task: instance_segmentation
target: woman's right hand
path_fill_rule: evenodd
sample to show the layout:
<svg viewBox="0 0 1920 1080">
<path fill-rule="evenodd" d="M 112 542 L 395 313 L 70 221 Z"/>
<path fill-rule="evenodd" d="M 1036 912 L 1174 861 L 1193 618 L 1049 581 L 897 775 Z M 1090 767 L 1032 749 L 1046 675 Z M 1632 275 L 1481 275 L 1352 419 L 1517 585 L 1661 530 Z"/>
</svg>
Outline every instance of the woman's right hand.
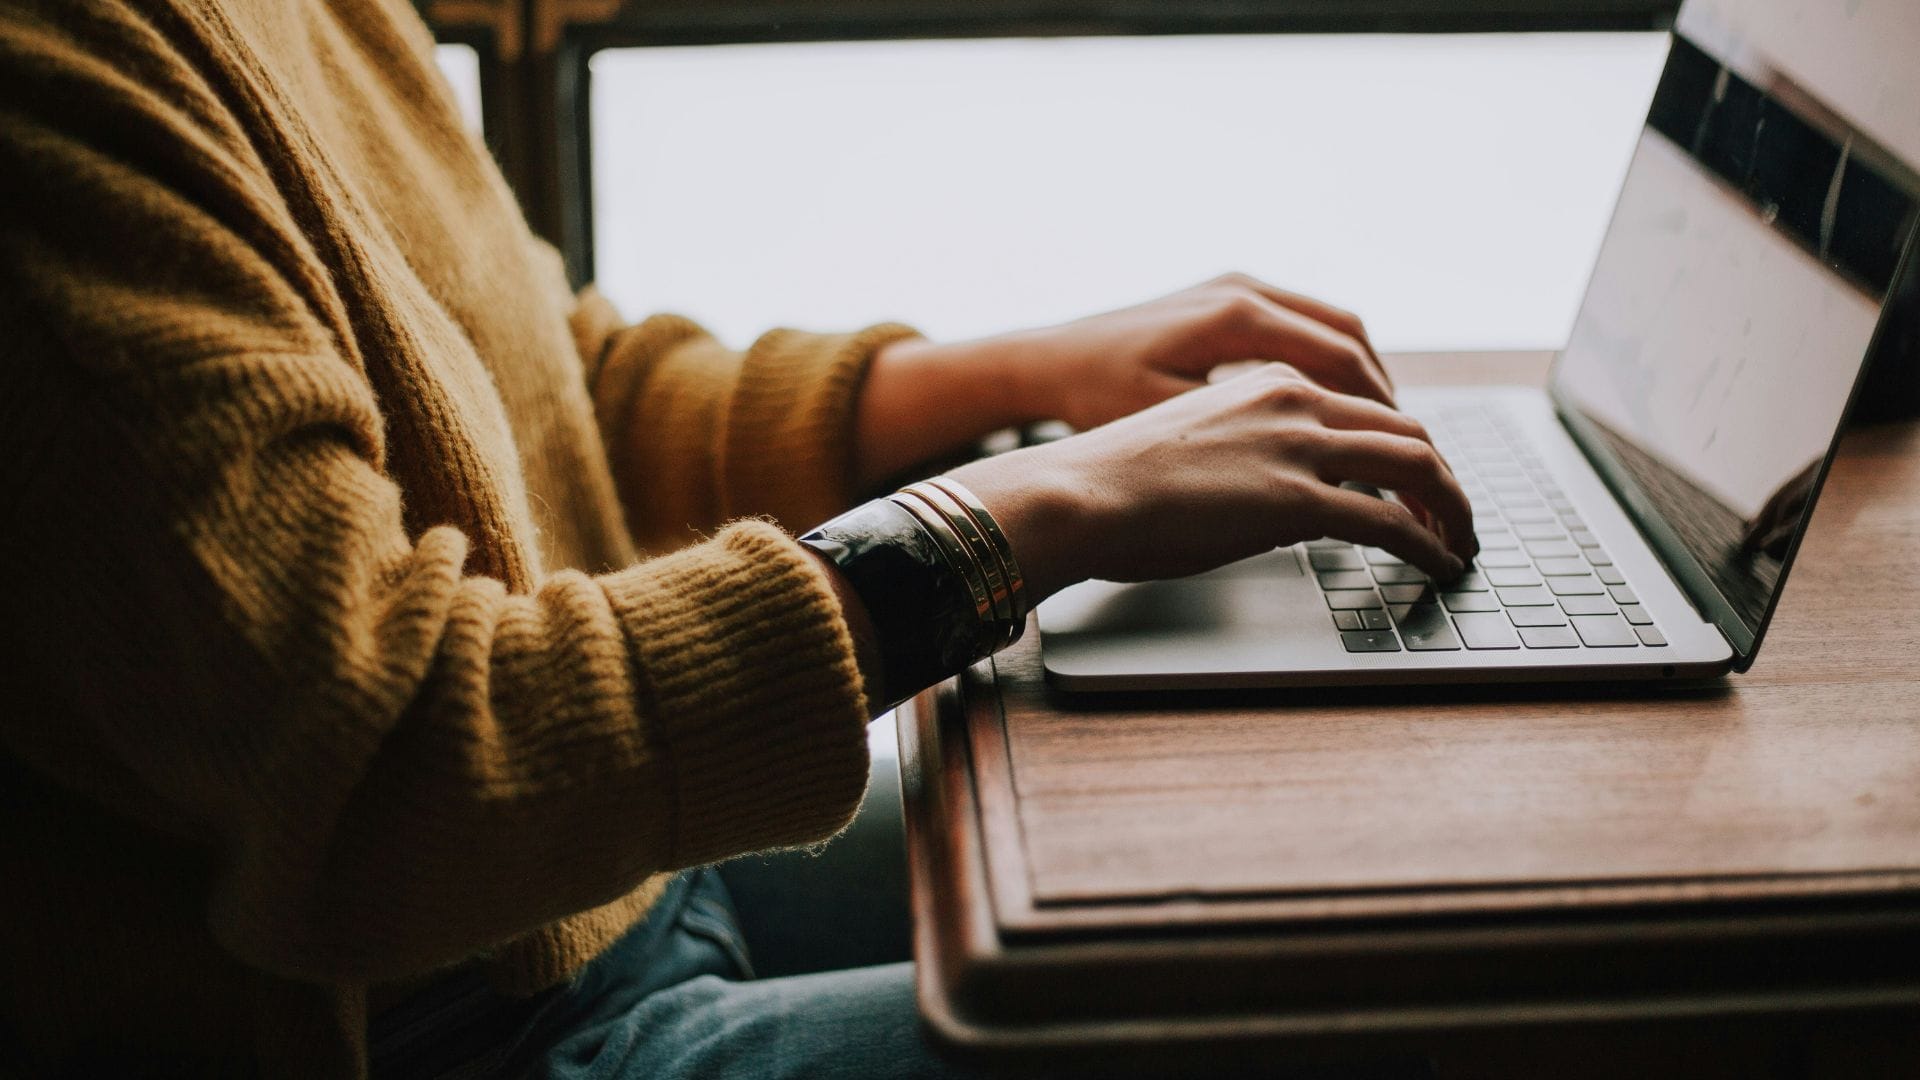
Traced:
<svg viewBox="0 0 1920 1080">
<path fill-rule="evenodd" d="M 1197 389 L 1106 425 L 1063 440 L 967 464 L 951 474 L 981 498 L 1011 540 L 1035 602 L 1081 580 L 1137 581 L 1189 575 L 1299 541 L 1328 536 L 1385 549 L 1443 581 L 1457 577 L 1478 551 L 1467 498 L 1419 423 L 1384 404 L 1326 389 L 1286 364 L 1267 364 L 1232 379 Z M 1354 481 L 1397 493 L 1404 505 L 1340 487 Z"/>
</svg>

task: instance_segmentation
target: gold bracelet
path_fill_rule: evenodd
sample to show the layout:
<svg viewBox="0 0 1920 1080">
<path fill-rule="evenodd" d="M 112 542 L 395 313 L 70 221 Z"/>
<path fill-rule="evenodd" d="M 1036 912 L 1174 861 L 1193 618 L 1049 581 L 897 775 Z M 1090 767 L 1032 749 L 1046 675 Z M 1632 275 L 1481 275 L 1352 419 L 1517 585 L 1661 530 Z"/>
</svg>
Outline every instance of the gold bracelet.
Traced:
<svg viewBox="0 0 1920 1080">
<path fill-rule="evenodd" d="M 1013 636 L 1016 641 L 1024 631 L 1030 609 L 1026 585 L 1010 542 L 982 501 L 961 483 L 947 476 L 937 476 L 926 482 L 946 492 L 964 506 L 988 541 L 1000 563 L 1007 581 L 1012 609 L 1011 617 L 1017 626 Z"/>
<path fill-rule="evenodd" d="M 994 628 L 1002 649 L 1013 641 L 1014 613 L 1010 589 L 999 557 L 966 508 L 948 492 L 930 483 L 914 483 L 901 490 L 921 500 L 940 513 L 963 539 L 975 569 L 982 573 L 993 601 Z"/>
<path fill-rule="evenodd" d="M 984 624 L 992 625 L 996 623 L 993 599 L 984 574 L 977 565 L 961 536 L 945 516 L 919 498 L 896 492 L 886 498 L 913 515 L 934 538 L 954 575 L 964 583 L 973 602 L 977 618 Z"/>
</svg>

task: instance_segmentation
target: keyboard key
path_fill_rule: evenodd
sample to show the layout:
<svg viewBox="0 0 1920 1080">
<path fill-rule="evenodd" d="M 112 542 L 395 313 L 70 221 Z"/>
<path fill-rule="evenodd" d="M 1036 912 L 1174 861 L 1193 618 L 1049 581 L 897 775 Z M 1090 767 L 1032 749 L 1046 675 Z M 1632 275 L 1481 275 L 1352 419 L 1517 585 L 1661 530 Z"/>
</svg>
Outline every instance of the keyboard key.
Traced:
<svg viewBox="0 0 1920 1080">
<path fill-rule="evenodd" d="M 1487 483 L 1487 487 L 1495 491 L 1519 491 L 1532 492 L 1532 483 L 1521 477 L 1509 476 L 1491 477 Z"/>
<path fill-rule="evenodd" d="M 1533 586 L 1541 584 L 1542 578 L 1532 569 L 1523 567 L 1509 568 L 1490 568 L 1484 572 L 1485 579 L 1495 587 Z"/>
<path fill-rule="evenodd" d="M 1639 639 L 1633 628 L 1623 619 L 1616 615 L 1576 616 L 1571 619 L 1574 628 L 1587 646 L 1596 648 L 1627 647 L 1639 645 Z"/>
<path fill-rule="evenodd" d="M 1661 633 L 1654 627 L 1650 625 L 1641 625 L 1634 628 L 1642 643 L 1650 647 L 1658 647 L 1667 645 L 1667 641 Z"/>
<path fill-rule="evenodd" d="M 1573 542 L 1582 547 L 1597 547 L 1601 545 L 1598 540 L 1590 531 L 1576 530 L 1572 534 Z"/>
<path fill-rule="evenodd" d="M 1577 531 L 1587 529 L 1584 521 L 1571 509 L 1571 505 L 1563 499 L 1553 501 L 1559 504 L 1555 508 L 1560 511 L 1561 524 L 1568 529 Z"/>
<path fill-rule="evenodd" d="M 1309 551 L 1320 550 L 1345 550 L 1350 548 L 1351 544 L 1347 541 L 1331 538 L 1322 538 L 1306 542 Z"/>
<path fill-rule="evenodd" d="M 1324 592 L 1329 606 L 1332 610 L 1361 610 L 1373 608 L 1379 608 L 1383 606 L 1377 594 L 1371 589 L 1363 590 L 1335 590 Z"/>
<path fill-rule="evenodd" d="M 1638 626 L 1651 625 L 1653 621 L 1650 615 L 1643 606 L 1636 604 L 1629 604 L 1621 606 L 1620 613 L 1631 624 Z"/>
<path fill-rule="evenodd" d="M 1309 549 L 1309 561 L 1315 571 L 1363 570 L 1366 564 L 1350 545 L 1337 548 Z"/>
<path fill-rule="evenodd" d="M 1478 558 L 1480 565 L 1488 569 L 1503 567 L 1524 567 L 1532 565 L 1532 561 L 1527 554 L 1515 549 L 1483 549 Z"/>
<path fill-rule="evenodd" d="M 1442 594 L 1442 599 L 1449 612 L 1496 612 L 1500 610 L 1500 604 L 1493 595 L 1485 592 L 1469 593 L 1449 593 Z"/>
<path fill-rule="evenodd" d="M 1504 615 L 1498 612 L 1456 614 L 1455 621 L 1460 635 L 1469 649 L 1481 650 L 1494 649 L 1519 649 L 1520 643 L 1516 631 Z"/>
<path fill-rule="evenodd" d="M 1481 574 L 1476 571 L 1469 570 L 1458 578 L 1444 584 L 1445 591 L 1452 592 L 1481 592 L 1488 591 L 1490 587 L 1488 580 Z"/>
<path fill-rule="evenodd" d="M 1424 602 L 1433 603 L 1435 599 L 1428 584 L 1408 584 L 1382 585 L 1380 592 L 1387 604 L 1408 604 Z"/>
<path fill-rule="evenodd" d="M 1367 547 L 1360 550 L 1367 563 L 1374 565 L 1404 565 L 1404 561 L 1391 553 L 1376 547 Z"/>
<path fill-rule="evenodd" d="M 1391 629 L 1392 625 L 1386 611 L 1377 609 L 1358 611 L 1363 629 L 1372 630 L 1384 630 Z"/>
<path fill-rule="evenodd" d="M 1506 612 L 1510 620 L 1516 627 L 1567 626 L 1567 618 L 1558 607 L 1533 607 L 1511 608 Z"/>
<path fill-rule="evenodd" d="M 1517 631 L 1523 643 L 1529 649 L 1551 649 L 1574 648 L 1579 646 L 1580 640 L 1571 627 L 1564 626 L 1523 627 Z"/>
<path fill-rule="evenodd" d="M 1344 647 L 1349 653 L 1400 652 L 1400 645 L 1395 635 L 1391 630 L 1377 631 L 1363 631 L 1345 631 L 1341 635 Z"/>
<path fill-rule="evenodd" d="M 1576 595 L 1561 598 L 1560 603 L 1563 610 L 1570 616 L 1588 616 L 1611 615 L 1618 610 L 1610 598 L 1603 596 Z"/>
<path fill-rule="evenodd" d="M 1428 580 L 1426 574 L 1415 567 L 1403 564 L 1399 565 L 1377 565 L 1373 567 L 1373 576 L 1381 585 L 1414 583 L 1423 584 Z"/>
<path fill-rule="evenodd" d="M 1527 541 L 1524 548 L 1537 559 L 1550 558 L 1564 558 L 1577 557 L 1581 550 L 1568 541 L 1562 540 Z"/>
<path fill-rule="evenodd" d="M 1548 579 L 1548 585 L 1554 594 L 1562 596 L 1585 595 L 1605 595 L 1607 588 L 1597 578 L 1590 576 L 1557 576 Z"/>
<path fill-rule="evenodd" d="M 1366 628 L 1361 618 L 1361 612 L 1350 610 L 1338 610 L 1331 613 L 1338 631 L 1358 631 Z"/>
<path fill-rule="evenodd" d="M 1510 521 L 1516 523 L 1541 522 L 1557 522 L 1557 517 L 1553 511 L 1544 505 L 1534 507 L 1518 507 L 1506 510 L 1505 517 Z"/>
<path fill-rule="evenodd" d="M 1372 587 L 1374 578 L 1364 570 L 1325 571 L 1318 575 L 1320 585 L 1325 590 L 1367 589 Z"/>
<path fill-rule="evenodd" d="M 1624 575 L 1615 567 L 1609 565 L 1595 567 L 1594 573 L 1603 583 L 1610 586 L 1617 585 L 1625 585 Z"/>
<path fill-rule="evenodd" d="M 1491 529 L 1477 532 L 1475 537 L 1480 541 L 1481 549 L 1512 548 L 1517 547 L 1518 543 L 1513 533 L 1505 529 Z"/>
<path fill-rule="evenodd" d="M 1407 649 L 1411 651 L 1448 651 L 1461 649 L 1462 645 L 1447 616 L 1436 604 L 1427 603 L 1410 606 L 1397 614 L 1397 620 Z"/>
<path fill-rule="evenodd" d="M 1558 540 L 1567 538 L 1567 534 L 1559 525 L 1551 523 L 1530 523 L 1518 525 L 1514 531 L 1521 540 Z"/>
<path fill-rule="evenodd" d="M 1550 576 L 1583 576 L 1591 573 L 1591 568 L 1585 561 L 1578 558 L 1559 557 L 1541 559 L 1535 564 L 1541 573 Z"/>
<path fill-rule="evenodd" d="M 1583 553 L 1588 561 L 1595 566 L 1605 566 L 1614 564 L 1611 558 L 1602 548 L 1585 548 Z"/>
<path fill-rule="evenodd" d="M 1528 587 L 1501 588 L 1495 591 L 1502 604 L 1510 608 L 1517 607 L 1550 606 L 1554 605 L 1554 599 L 1546 588 L 1537 587 Z"/>
<path fill-rule="evenodd" d="M 1609 586 L 1609 593 L 1618 604 L 1639 604 L 1639 599 L 1632 589 L 1624 584 Z"/>
</svg>

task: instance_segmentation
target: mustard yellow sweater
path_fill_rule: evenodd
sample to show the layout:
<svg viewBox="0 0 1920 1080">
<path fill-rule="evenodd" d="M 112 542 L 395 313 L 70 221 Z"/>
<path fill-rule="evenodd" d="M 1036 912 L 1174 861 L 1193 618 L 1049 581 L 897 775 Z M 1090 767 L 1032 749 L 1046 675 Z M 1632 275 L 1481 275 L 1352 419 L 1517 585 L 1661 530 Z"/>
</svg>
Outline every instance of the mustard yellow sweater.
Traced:
<svg viewBox="0 0 1920 1080">
<path fill-rule="evenodd" d="M 846 629 L 822 573 L 784 532 L 746 515 L 804 528 L 849 502 L 851 413 L 868 357 L 900 327 L 836 337 L 776 332 L 736 355 L 678 317 L 622 326 L 603 299 L 570 294 L 555 257 L 533 239 L 431 65 L 429 37 L 404 0 L 0 0 L 0 793 L 0 1065 L 36 1074 L 53 1061 L 295 1076 L 361 1073 L 368 1003 L 449 965 L 480 962 L 506 990 L 527 992 L 564 978 L 642 916 L 668 871 L 745 851 L 822 839 L 848 819 L 865 786 L 864 706 Z"/>
</svg>

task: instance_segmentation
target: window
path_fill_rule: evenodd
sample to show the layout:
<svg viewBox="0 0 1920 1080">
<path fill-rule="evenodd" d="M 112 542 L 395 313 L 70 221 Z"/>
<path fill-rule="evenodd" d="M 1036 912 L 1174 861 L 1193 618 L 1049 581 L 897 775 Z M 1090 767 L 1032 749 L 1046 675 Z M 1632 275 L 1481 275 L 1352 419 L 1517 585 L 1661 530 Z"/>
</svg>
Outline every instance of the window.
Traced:
<svg viewBox="0 0 1920 1080">
<path fill-rule="evenodd" d="M 1161 293 L 1227 269 L 1242 269 L 1363 312 L 1383 348 L 1555 347 L 1564 341 L 1667 46 L 1663 33 L 1132 37 L 795 44 L 602 50 L 590 58 L 593 238 L 599 284 L 630 314 L 672 309 L 697 317 L 736 344 L 775 324 L 837 329 L 897 317 L 942 337 L 967 336 L 1066 318 Z"/>
<path fill-rule="evenodd" d="M 470 130 L 477 132 L 483 130 L 481 64 L 479 51 L 470 44 L 438 44 L 435 49 L 435 60 L 443 75 L 452 87 L 463 118 Z"/>
</svg>

